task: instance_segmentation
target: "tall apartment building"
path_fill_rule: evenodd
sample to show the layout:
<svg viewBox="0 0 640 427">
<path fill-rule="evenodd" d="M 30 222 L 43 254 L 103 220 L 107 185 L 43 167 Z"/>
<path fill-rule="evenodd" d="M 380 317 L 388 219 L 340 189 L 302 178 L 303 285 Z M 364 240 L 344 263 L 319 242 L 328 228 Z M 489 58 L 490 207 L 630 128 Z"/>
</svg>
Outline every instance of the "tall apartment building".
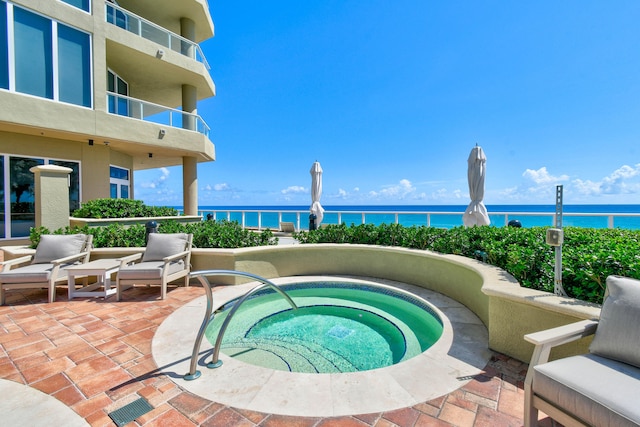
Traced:
<svg viewBox="0 0 640 427">
<path fill-rule="evenodd" d="M 70 176 L 70 209 L 76 209 L 82 201 L 98 198 L 133 198 L 133 171 L 181 164 L 183 172 L 183 203 L 186 214 L 197 214 L 197 163 L 215 160 L 214 146 L 209 137 L 209 127 L 197 113 L 197 102 L 215 95 L 215 86 L 209 73 L 209 66 L 197 43 L 213 37 L 214 27 L 206 0 L 0 0 L 0 240 L 24 239 L 35 220 L 33 176 L 29 169 L 35 165 L 50 164 L 66 166 L 73 170 Z"/>
</svg>

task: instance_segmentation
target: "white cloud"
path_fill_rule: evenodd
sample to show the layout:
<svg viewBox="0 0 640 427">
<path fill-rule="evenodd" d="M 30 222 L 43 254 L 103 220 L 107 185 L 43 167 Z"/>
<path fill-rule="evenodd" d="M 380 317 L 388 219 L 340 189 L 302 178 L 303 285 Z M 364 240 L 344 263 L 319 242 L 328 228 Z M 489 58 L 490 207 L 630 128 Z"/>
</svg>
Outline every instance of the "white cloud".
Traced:
<svg viewBox="0 0 640 427">
<path fill-rule="evenodd" d="M 538 170 L 526 169 L 522 176 L 531 180 L 536 184 L 543 185 L 552 184 L 568 180 L 570 176 L 566 175 L 562 175 L 557 177 L 553 176 L 548 172 L 546 167 L 542 167 Z"/>
<path fill-rule="evenodd" d="M 640 176 L 640 163 L 633 166 L 624 165 L 599 181 L 584 180 L 576 179 L 572 182 L 576 190 L 579 194 L 591 196 L 604 195 L 635 194 L 640 193 L 640 182 L 633 179 Z"/>
<path fill-rule="evenodd" d="M 415 188 L 408 179 L 401 179 L 398 184 L 390 185 L 385 187 L 379 191 L 370 191 L 369 196 L 373 198 L 377 198 L 388 199 L 392 198 L 399 199 L 403 199 L 417 190 Z"/>
<path fill-rule="evenodd" d="M 282 190 L 281 189 L 281 193 L 285 195 L 292 194 L 308 193 L 306 192 L 310 191 L 301 186 L 291 186 L 287 188 Z"/>
<path fill-rule="evenodd" d="M 231 189 L 231 187 L 226 183 L 222 183 L 218 184 L 215 184 L 213 188 L 216 191 L 227 191 Z"/>
<path fill-rule="evenodd" d="M 151 181 L 141 183 L 141 188 L 149 188 L 153 189 L 160 188 L 168 179 L 170 174 L 170 170 L 164 167 L 157 169 L 160 173 L 159 177 L 155 178 Z"/>
</svg>

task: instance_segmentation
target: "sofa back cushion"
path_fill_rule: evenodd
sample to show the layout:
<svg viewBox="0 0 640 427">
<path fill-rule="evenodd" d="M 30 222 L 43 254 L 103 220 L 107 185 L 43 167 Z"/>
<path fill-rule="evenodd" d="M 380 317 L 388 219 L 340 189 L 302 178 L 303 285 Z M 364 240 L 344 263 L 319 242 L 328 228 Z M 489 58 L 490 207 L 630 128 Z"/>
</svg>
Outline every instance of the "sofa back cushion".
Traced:
<svg viewBox="0 0 640 427">
<path fill-rule="evenodd" d="M 607 289 L 604 302 L 601 311 L 599 324 L 590 348 L 591 353 L 640 367 L 640 280 L 617 276 L 609 276 L 606 281 Z"/>
<path fill-rule="evenodd" d="M 148 242 L 141 262 L 152 261 L 160 261 L 164 258 L 185 251 L 187 247 L 189 234 L 183 233 L 163 234 L 155 233 L 151 233 L 148 237 Z"/>
<path fill-rule="evenodd" d="M 85 247 L 85 244 L 87 240 L 87 235 L 83 234 L 76 234 L 72 235 L 42 235 L 41 237 L 34 256 L 33 264 L 51 263 L 54 260 L 81 253 Z"/>
</svg>

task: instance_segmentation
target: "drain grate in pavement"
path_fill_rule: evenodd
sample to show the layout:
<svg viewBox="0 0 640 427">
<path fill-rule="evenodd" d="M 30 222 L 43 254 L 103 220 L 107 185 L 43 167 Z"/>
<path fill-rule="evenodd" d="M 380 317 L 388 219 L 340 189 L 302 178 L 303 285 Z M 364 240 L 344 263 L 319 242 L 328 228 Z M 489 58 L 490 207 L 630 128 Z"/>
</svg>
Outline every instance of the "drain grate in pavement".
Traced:
<svg viewBox="0 0 640 427">
<path fill-rule="evenodd" d="M 108 414 L 118 427 L 121 427 L 152 410 L 153 408 L 144 398 L 140 398 Z"/>
</svg>

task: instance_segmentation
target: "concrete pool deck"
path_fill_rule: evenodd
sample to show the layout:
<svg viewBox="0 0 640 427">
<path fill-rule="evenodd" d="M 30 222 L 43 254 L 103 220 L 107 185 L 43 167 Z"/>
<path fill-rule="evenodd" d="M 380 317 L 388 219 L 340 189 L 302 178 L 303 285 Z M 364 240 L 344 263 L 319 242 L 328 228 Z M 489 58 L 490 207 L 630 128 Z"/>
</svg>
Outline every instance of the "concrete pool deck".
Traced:
<svg viewBox="0 0 640 427">
<path fill-rule="evenodd" d="M 28 405 L 39 391 L 60 402 L 92 426 L 115 426 L 107 414 L 139 398 L 145 398 L 155 408 L 127 426 L 258 426 L 418 426 L 425 425 L 448 426 L 521 426 L 524 397 L 522 386 L 527 365 L 494 351 L 487 365 L 465 385 L 443 396 L 391 411 L 376 410 L 365 414 L 331 417 L 303 417 L 272 414 L 237 408 L 198 396 L 179 386 L 159 369 L 151 354 L 153 336 L 163 321 L 182 306 L 205 294 L 201 287 L 170 288 L 166 301 L 158 301 L 158 288 L 137 287 L 125 292 L 123 301 L 83 298 L 67 301 L 66 289 L 58 288 L 56 302 L 48 305 L 46 291 L 34 290 L 15 291 L 8 294 L 8 305 L 0 307 L 0 378 L 29 386 L 31 393 L 23 397 L 24 405 L 2 407 L 4 414 L 9 410 L 30 426 L 37 415 Z M 7 400 L 0 400 L 0 404 L 8 404 Z M 551 425 L 548 419 L 542 424 Z"/>
<path fill-rule="evenodd" d="M 331 417 L 394 410 L 437 398 L 460 388 L 481 372 L 491 355 L 488 349 L 488 333 L 481 321 L 472 312 L 456 301 L 426 289 L 391 281 L 348 277 L 322 276 L 300 276 L 302 277 L 272 279 L 278 285 L 292 282 L 345 281 L 367 284 L 378 284 L 401 289 L 423 298 L 439 310 L 444 324 L 443 335 L 433 346 L 423 353 L 402 363 L 385 368 L 360 372 L 333 374 L 302 374 L 269 369 L 240 362 L 221 353 L 222 367 L 210 370 L 202 363 L 205 358 L 210 362 L 212 345 L 206 342 L 201 347 L 199 369 L 203 377 L 192 381 L 183 380 L 180 375 L 189 372 L 189 361 L 183 357 L 191 354 L 196 334 L 202 321 L 206 303 L 206 297 L 195 299 L 171 314 L 159 328 L 153 339 L 152 352 L 157 365 L 182 388 L 200 396 L 234 407 L 275 414 L 314 417 Z M 214 309 L 235 298 L 239 297 L 258 284 L 254 282 L 241 285 L 221 287 L 214 290 Z"/>
</svg>

